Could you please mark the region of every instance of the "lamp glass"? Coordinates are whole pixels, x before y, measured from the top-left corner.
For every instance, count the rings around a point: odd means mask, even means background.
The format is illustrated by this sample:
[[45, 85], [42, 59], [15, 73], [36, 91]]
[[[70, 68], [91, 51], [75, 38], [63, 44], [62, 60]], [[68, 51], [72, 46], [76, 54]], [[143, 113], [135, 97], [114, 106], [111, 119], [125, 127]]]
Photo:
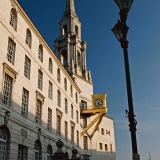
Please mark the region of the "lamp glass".
[[120, 10], [127, 9], [129, 11], [132, 5], [133, 1], [134, 0], [114, 0], [117, 4], [120, 9]]
[[118, 23], [114, 26], [112, 30], [114, 34], [118, 40], [119, 41], [121, 41], [123, 38], [122, 28], [122, 24], [119, 20]]

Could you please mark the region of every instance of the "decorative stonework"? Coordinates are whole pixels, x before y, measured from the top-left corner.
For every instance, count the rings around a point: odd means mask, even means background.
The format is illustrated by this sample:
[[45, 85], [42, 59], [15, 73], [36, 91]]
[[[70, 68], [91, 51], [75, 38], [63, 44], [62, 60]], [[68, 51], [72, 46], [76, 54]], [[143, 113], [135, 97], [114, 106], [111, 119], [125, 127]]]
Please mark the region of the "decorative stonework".
[[23, 129], [21, 129], [22, 142], [22, 143], [24, 146], [26, 141], [27, 135], [27, 131]]
[[61, 112], [57, 107], [56, 109], [56, 115], [61, 117], [62, 119], [63, 114], [62, 110]]
[[71, 128], [72, 127], [76, 128], [75, 127], [75, 123], [72, 121], [70, 121]]
[[10, 38], [14, 41], [15, 36], [14, 38], [13, 33]]
[[7, 127], [9, 120], [10, 116], [10, 112], [8, 111], [6, 111], [5, 114], [4, 121], [4, 125], [6, 125]]
[[9, 0], [11, 1], [11, 4], [12, 8], [15, 8], [16, 6], [14, 1], [13, 0]]
[[7, 73], [5, 74], [8, 74], [12, 79], [13, 77], [14, 82], [15, 81], [18, 74], [17, 72], [6, 63], [4, 61], [3, 66], [3, 74]]
[[44, 105], [44, 101], [45, 97], [38, 91], [36, 91], [36, 99], [41, 100], [39, 101], [43, 102]]
[[41, 132], [41, 128], [38, 128], [38, 140], [40, 140]]

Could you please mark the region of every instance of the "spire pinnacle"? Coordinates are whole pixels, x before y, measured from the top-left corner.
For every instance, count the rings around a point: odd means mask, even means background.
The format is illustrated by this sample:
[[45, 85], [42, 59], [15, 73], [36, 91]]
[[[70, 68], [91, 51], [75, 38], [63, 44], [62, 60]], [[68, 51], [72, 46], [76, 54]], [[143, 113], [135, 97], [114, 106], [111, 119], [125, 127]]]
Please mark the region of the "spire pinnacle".
[[74, 0], [66, 0], [66, 7], [65, 12], [71, 12], [69, 11], [75, 12]]

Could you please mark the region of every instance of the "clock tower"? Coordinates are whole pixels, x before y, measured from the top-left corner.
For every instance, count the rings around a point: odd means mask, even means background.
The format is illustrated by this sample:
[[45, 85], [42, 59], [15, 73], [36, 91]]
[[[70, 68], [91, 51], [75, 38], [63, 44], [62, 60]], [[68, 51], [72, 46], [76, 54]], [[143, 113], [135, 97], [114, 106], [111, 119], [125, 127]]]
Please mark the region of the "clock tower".
[[59, 60], [67, 71], [75, 81], [76, 83], [76, 80], [78, 77], [87, 82], [91, 84], [92, 84], [91, 74], [89, 70], [87, 70], [86, 63], [86, 42], [81, 39], [81, 23], [75, 11], [75, 9], [74, 0], [66, 0], [66, 4], [65, 11], [59, 23], [60, 27], [60, 29], [59, 38], [54, 41], [55, 51], [56, 49], [56, 55]]

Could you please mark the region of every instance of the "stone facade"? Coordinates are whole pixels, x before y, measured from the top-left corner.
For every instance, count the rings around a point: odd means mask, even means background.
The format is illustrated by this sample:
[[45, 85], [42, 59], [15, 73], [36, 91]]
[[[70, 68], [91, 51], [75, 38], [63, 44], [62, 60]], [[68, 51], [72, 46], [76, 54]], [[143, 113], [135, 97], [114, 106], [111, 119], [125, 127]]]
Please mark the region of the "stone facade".
[[[77, 149], [82, 157], [90, 157], [92, 160], [101, 159], [115, 160], [115, 144], [113, 119], [105, 116], [95, 134], [91, 142], [85, 133], [87, 140], [84, 143], [84, 136], [80, 138], [80, 133], [83, 128], [83, 117], [80, 113], [82, 106], [82, 101], [87, 104], [87, 108], [91, 108], [91, 95], [93, 95], [93, 86], [90, 72], [86, 67], [86, 42], [81, 40], [81, 24], [75, 12], [73, 0], [67, 0], [66, 10], [60, 22], [60, 26], [61, 30], [59, 39], [55, 40], [56, 54], [52, 51], [41, 35], [28, 16], [21, 7], [17, 0], [0, 0], [0, 74], [1, 72], [0, 81], [0, 145], [2, 149], [0, 152], [0, 159], [11, 160], [19, 159], [38, 160], [44, 160], [48, 158], [57, 150], [55, 143], [60, 138], [64, 143], [64, 152], [68, 152], [70, 158], [73, 145]], [[92, 121], [93, 117], [87, 117], [88, 124]], [[101, 129], [104, 129], [104, 134], [102, 134]], [[100, 143], [103, 145], [100, 150]], [[87, 146], [84, 150], [84, 145]]]

